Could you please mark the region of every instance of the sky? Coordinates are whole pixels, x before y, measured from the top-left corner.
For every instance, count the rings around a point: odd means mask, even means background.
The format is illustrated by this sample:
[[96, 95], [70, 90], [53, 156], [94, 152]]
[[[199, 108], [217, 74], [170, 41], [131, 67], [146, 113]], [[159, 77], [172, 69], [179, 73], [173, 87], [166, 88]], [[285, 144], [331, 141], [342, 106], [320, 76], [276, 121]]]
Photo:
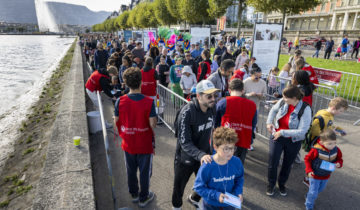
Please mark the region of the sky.
[[124, 4], [126, 5], [130, 4], [131, 0], [44, 0], [47, 1], [63, 2], [65, 3], [81, 5], [88, 7], [88, 9], [95, 11], [109, 11], [111, 12], [116, 10], [117, 12], [120, 8], [120, 5]]

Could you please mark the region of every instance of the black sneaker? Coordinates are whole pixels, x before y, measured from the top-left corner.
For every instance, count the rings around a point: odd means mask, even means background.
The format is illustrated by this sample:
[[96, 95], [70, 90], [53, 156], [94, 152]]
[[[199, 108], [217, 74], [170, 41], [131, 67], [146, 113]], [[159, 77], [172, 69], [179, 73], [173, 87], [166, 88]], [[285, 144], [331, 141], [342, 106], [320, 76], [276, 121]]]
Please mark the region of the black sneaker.
[[266, 195], [270, 196], [274, 195], [274, 187], [270, 185], [268, 185], [267, 188]]
[[192, 199], [194, 198], [191, 197], [191, 193], [188, 197], [188, 201], [197, 209], [198, 209], [200, 205], [198, 204], [200, 203]]
[[132, 201], [133, 203], [137, 203], [139, 200], [139, 196], [136, 194], [137, 195], [133, 194], [130, 196], [132, 197]]
[[148, 198], [147, 196], [146, 200], [142, 201], [140, 201], [138, 205], [139, 205], [139, 207], [143, 208], [152, 201], [153, 201], [155, 194], [154, 192], [149, 191]]
[[287, 196], [287, 191], [285, 186], [283, 185], [279, 185], [279, 191], [281, 196]]

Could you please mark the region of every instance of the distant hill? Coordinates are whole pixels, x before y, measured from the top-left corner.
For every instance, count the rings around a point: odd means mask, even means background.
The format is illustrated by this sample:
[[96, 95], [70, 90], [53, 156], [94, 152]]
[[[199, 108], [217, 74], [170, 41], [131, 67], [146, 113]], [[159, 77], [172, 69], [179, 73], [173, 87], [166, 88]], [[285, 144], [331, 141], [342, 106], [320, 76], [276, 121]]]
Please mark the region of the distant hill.
[[[87, 7], [78, 5], [64, 3], [54, 2], [47, 2], [50, 10], [54, 16], [54, 18], [58, 24], [84, 25], [88, 26], [102, 22], [112, 13], [103, 11], [98, 12], [90, 11]], [[15, 23], [37, 23], [36, 13], [34, 0], [0, 0], [0, 21], [4, 22]]]
[[95, 12], [88, 9], [87, 7], [83, 6], [64, 3], [54, 2], [48, 2], [48, 6], [53, 15], [54, 15], [54, 19], [56, 20], [57, 24], [62, 24], [85, 25], [92, 25], [103, 22], [111, 13], [112, 12], [99, 11], [101, 12]]

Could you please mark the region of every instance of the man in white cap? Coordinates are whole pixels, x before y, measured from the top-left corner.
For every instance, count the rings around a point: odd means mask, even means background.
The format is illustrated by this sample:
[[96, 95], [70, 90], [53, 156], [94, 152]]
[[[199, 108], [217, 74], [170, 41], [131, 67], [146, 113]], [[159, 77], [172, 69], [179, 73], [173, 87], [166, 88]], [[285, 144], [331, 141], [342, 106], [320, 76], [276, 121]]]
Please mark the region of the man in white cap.
[[[174, 170], [175, 172], [172, 199], [173, 210], [177, 210], [181, 209], [182, 203], [182, 197], [187, 183], [191, 175], [194, 173], [196, 174], [199, 168], [202, 163], [211, 163], [210, 149], [210, 145], [209, 141], [211, 133], [215, 120], [215, 107], [217, 92], [220, 90], [216, 88], [211, 81], [203, 80], [196, 85], [196, 98], [182, 108], [175, 123], [178, 129], [176, 153], [175, 152]], [[189, 202], [198, 208], [201, 197], [194, 192], [187, 198]]]

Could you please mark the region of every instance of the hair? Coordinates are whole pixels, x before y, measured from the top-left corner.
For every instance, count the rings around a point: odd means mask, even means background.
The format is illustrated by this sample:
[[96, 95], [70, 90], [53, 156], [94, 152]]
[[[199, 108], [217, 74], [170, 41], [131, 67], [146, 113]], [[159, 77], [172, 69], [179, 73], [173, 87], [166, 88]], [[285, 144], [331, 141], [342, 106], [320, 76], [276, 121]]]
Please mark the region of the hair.
[[153, 59], [157, 57], [160, 53], [159, 54], [159, 49], [157, 47], [154, 47], [150, 48], [150, 57], [154, 58]]
[[286, 71], [289, 72], [291, 68], [291, 65], [288, 63], [287, 63], [282, 67], [282, 71]]
[[294, 98], [294, 97], [298, 99], [298, 100], [302, 100], [303, 96], [303, 94], [301, 90], [296, 86], [295, 85], [291, 85], [287, 87], [283, 90], [283, 96], [284, 96], [288, 98]]
[[314, 84], [310, 82], [310, 78], [308, 73], [305, 71], [295, 71], [294, 74], [294, 78], [297, 82], [299, 85], [308, 86], [311, 90], [312, 93], [315, 89], [316, 88]]
[[260, 67], [255, 63], [253, 63], [252, 68], [252, 70], [250, 72], [251, 75], [254, 75], [256, 73], [261, 73], [262, 71]]
[[302, 53], [302, 51], [298, 49], [297, 51], [296, 49], [294, 53], [297, 55], [301, 55]]
[[107, 71], [109, 74], [118, 75], [118, 70], [116, 66], [110, 65], [109, 67], [108, 65]]
[[223, 44], [225, 43], [221, 40], [218, 42], [218, 45]]
[[162, 58], [163, 60], [164, 58], [166, 63], [166, 57], [165, 55], [161, 55], [160, 58], [161, 59]]
[[323, 129], [325, 130], [321, 132], [320, 135], [320, 139], [322, 142], [331, 141], [336, 141], [336, 134], [332, 129], [328, 128], [327, 129]]
[[299, 70], [303, 68], [305, 64], [305, 61], [303, 57], [301, 57], [295, 60], [296, 70]]
[[142, 43], [141, 42], [137, 42], [136, 45], [137, 46], [142, 45]]
[[201, 53], [205, 56], [205, 60], [209, 60], [211, 55], [210, 54], [210, 50], [205, 50]]
[[220, 67], [222, 69], [226, 71], [230, 70], [231, 68], [235, 67], [235, 64], [233, 60], [231, 59], [225, 59], [227, 60], [222, 61]]
[[232, 80], [231, 81], [229, 85], [229, 89], [232, 91], [239, 91], [239, 92], [243, 91], [244, 87], [244, 85], [241, 79], [236, 78]]
[[108, 66], [113, 66], [117, 63], [116, 62], [115, 58], [112, 58], [108, 60]]
[[221, 127], [219, 127], [215, 129], [213, 133], [213, 145], [217, 146], [218, 147], [225, 144], [235, 144], [238, 140], [238, 136], [235, 130], [231, 128]]
[[132, 62], [129, 56], [127, 55], [125, 55], [121, 58], [127, 61], [130, 67], [132, 64]]
[[348, 104], [347, 100], [343, 99], [345, 98], [340, 97], [336, 97], [334, 98], [330, 101], [328, 106], [331, 107], [335, 108], [336, 110], [340, 110], [338, 109], [344, 108], [346, 111], [348, 108]]
[[139, 89], [141, 84], [142, 77], [140, 69], [136, 67], [129, 67], [123, 74], [123, 79], [126, 85], [127, 86], [131, 89]]
[[279, 72], [279, 68], [278, 67], [275, 67], [271, 68], [270, 72]]
[[153, 65], [153, 59], [151, 57], [147, 57], [145, 61], [145, 66], [152, 67]]

